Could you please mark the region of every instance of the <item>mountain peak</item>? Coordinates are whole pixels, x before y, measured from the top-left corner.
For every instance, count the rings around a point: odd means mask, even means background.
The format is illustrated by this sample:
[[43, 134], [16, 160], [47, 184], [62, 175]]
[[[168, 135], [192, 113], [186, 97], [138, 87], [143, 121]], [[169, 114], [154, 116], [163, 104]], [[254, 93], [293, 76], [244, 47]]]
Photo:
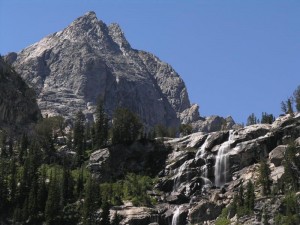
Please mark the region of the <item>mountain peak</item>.
[[83, 15], [86, 17], [94, 18], [98, 18], [96, 16], [96, 13], [93, 11], [89, 11]]
[[89, 12], [88, 12], [82, 16], [76, 19], [71, 25], [76, 26], [78, 26], [87, 29], [93, 27], [90, 25], [94, 25], [98, 23], [99, 22], [103, 23], [103, 22], [98, 20], [95, 12], [91, 11]]
[[124, 49], [130, 49], [131, 47], [129, 43], [126, 39], [124, 33], [118, 23], [113, 23], [108, 26], [109, 34], [112, 38], [114, 42], [118, 44], [121, 50]]

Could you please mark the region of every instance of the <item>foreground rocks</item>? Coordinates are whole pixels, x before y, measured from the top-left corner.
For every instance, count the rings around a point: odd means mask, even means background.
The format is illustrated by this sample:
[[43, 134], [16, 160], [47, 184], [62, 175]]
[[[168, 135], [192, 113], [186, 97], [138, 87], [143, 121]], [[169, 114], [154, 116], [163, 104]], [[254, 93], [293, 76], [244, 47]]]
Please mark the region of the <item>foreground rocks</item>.
[[[286, 145], [291, 139], [297, 139], [300, 135], [300, 117], [286, 116], [278, 118], [272, 125], [264, 124], [258, 124], [230, 131], [221, 131], [209, 133], [198, 132], [184, 137], [171, 139], [167, 138], [163, 140], [164, 148], [155, 150], [153, 143], [136, 143], [129, 147], [120, 146], [114, 149], [101, 149], [91, 155], [89, 167], [96, 174], [105, 174], [109, 171], [117, 176], [121, 176], [115, 167], [120, 166], [127, 171], [133, 171], [145, 170], [145, 159], [152, 153], [159, 157], [155, 159], [161, 170], [157, 172], [159, 180], [154, 189], [157, 205], [149, 208], [118, 208], [123, 217], [122, 224], [152, 224], [168, 225], [174, 223], [182, 225], [187, 224], [213, 224], [223, 209], [232, 202], [241, 185], [245, 187], [250, 180], [256, 184], [259, 176], [259, 163], [262, 158], [267, 159], [271, 172], [272, 184], [280, 182], [284, 173], [283, 163]], [[268, 215], [270, 225], [275, 223], [272, 218], [279, 209], [282, 196], [274, 203], [270, 198], [262, 197], [258, 186], [255, 190], [255, 211], [253, 215], [238, 218], [233, 215], [229, 216], [232, 223], [257, 224], [262, 223], [262, 212]], [[122, 147], [121, 155], [116, 154]], [[221, 173], [217, 173], [219, 166]], [[116, 163], [111, 162], [112, 158]]]

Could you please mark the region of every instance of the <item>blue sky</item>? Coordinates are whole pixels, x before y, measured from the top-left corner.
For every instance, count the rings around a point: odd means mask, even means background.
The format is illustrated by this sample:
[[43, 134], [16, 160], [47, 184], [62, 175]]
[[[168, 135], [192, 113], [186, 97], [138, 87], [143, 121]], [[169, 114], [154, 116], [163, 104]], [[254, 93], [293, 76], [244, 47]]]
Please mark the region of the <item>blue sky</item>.
[[294, 0], [185, 0], [64, 0], [0, 0], [0, 51], [2, 55], [12, 51], [19, 51], [47, 35], [62, 29], [78, 17], [89, 11], [95, 11], [98, 18], [108, 24], [115, 22], [120, 24], [128, 40], [134, 48], [150, 51], [174, 67], [184, 80], [187, 86], [191, 102], [200, 104], [200, 112], [201, 116], [216, 115], [226, 116], [232, 115], [236, 122], [245, 122], [249, 114], [253, 112], [260, 118], [261, 112], [273, 113], [277, 117], [280, 113], [280, 102], [290, 96], [300, 83], [300, 0]]

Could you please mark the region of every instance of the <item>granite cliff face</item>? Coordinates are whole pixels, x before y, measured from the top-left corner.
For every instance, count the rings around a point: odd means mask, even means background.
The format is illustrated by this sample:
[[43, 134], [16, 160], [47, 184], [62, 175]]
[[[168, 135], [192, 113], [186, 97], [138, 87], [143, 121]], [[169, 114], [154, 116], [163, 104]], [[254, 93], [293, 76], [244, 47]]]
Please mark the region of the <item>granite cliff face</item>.
[[[159, 124], [171, 127], [177, 127], [180, 123], [181, 113], [189, 111], [191, 106], [184, 82], [172, 67], [155, 56], [149, 53], [131, 48], [118, 24], [107, 25], [97, 18], [93, 11], [88, 13], [72, 22], [68, 27], [61, 31], [48, 36], [18, 53], [10, 53], [7, 57], [30, 86], [34, 88], [38, 96], [38, 104], [43, 114], [54, 115], [61, 115], [67, 118], [72, 117], [78, 110], [82, 110], [91, 119], [98, 98], [103, 98], [107, 112], [111, 116], [116, 107], [126, 107], [139, 115], [146, 126], [150, 127]], [[190, 113], [193, 119], [199, 119], [199, 112], [193, 107]]]
[[14, 71], [15, 70], [0, 57], [0, 129], [15, 129], [23, 127], [24, 129], [29, 123], [36, 122], [40, 115], [40, 111], [36, 102], [36, 98], [35, 94], [33, 90], [29, 88], [19, 75]]
[[[199, 132], [179, 138], [167, 138], [159, 140], [166, 147], [155, 150], [155, 146], [150, 142], [142, 144], [136, 143], [126, 149], [118, 147], [97, 150], [91, 155], [88, 167], [94, 175], [102, 181], [107, 181], [113, 179], [104, 175], [119, 176], [116, 172], [121, 166], [123, 173], [141, 170], [146, 171], [150, 153], [161, 159], [154, 159], [158, 162], [162, 161], [166, 163], [156, 163], [156, 169], [163, 168], [157, 173], [158, 179], [155, 187], [149, 194], [157, 199], [157, 203], [154, 207], [146, 209], [140, 207], [138, 213], [133, 213], [129, 210], [137, 211], [136, 207], [130, 207], [125, 205], [112, 208], [111, 212], [117, 212], [125, 218], [120, 224], [136, 224], [148, 224], [152, 221], [154, 225], [215, 224], [215, 220], [221, 213], [223, 208], [228, 207], [233, 201], [241, 186], [245, 187], [250, 180], [255, 184], [255, 196], [254, 213], [240, 218], [233, 213], [228, 216], [231, 224], [241, 223], [246, 224], [262, 224], [264, 214], [270, 224], [275, 224], [274, 219], [280, 208], [280, 202], [283, 198], [282, 192], [274, 196], [263, 196], [261, 192], [261, 186], [259, 182], [259, 167], [261, 159], [265, 159], [270, 170], [270, 181], [274, 187], [283, 182], [283, 177], [285, 172], [284, 165], [286, 158], [286, 150], [289, 143], [294, 139], [299, 153], [300, 147], [300, 114], [295, 115], [287, 115], [277, 118], [273, 124], [257, 124], [233, 130], [207, 133]], [[294, 165], [293, 170], [297, 177], [300, 178], [300, 168]], [[294, 156], [299, 160], [300, 154]], [[296, 194], [300, 197], [300, 191]]]

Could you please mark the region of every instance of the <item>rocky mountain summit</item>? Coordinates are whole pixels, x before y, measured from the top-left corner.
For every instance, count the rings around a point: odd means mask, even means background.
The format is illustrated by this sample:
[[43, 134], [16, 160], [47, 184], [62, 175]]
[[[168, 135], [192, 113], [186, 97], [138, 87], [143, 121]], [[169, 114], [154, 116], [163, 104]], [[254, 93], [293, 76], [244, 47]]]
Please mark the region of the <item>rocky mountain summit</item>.
[[[16, 69], [30, 86], [34, 88], [38, 96], [38, 103], [42, 113], [50, 116], [59, 115], [69, 118], [76, 112], [81, 109], [90, 119], [94, 113], [96, 100], [100, 98], [104, 100], [107, 113], [111, 116], [116, 107], [126, 107], [139, 115], [146, 126], [152, 126], [160, 124], [170, 127], [177, 127], [182, 122], [194, 122], [200, 119], [197, 105], [190, 104], [186, 87], [183, 81], [173, 68], [169, 65], [150, 53], [131, 48], [118, 24], [107, 25], [96, 17], [95, 12], [89, 12], [74, 21], [65, 29], [48, 36], [18, 53], [11, 53], [5, 57]], [[190, 115], [188, 120], [183, 115]]]
[[[250, 224], [262, 224], [263, 219], [268, 224], [275, 224], [274, 218], [277, 213], [283, 210], [281, 202], [284, 197], [275, 191], [279, 187], [285, 173], [286, 151], [287, 145], [293, 139], [298, 149], [300, 145], [300, 113], [296, 116], [287, 115], [279, 118], [272, 124], [257, 124], [234, 130], [213, 132], [209, 134], [201, 132], [195, 133], [181, 138], [169, 139], [163, 139], [164, 149], [160, 147], [160, 154], [152, 143], [147, 143], [143, 145], [137, 144], [127, 147], [126, 152], [127, 157], [121, 156], [121, 163], [113, 164], [119, 160], [116, 153], [117, 149], [102, 149], [95, 152], [91, 155], [89, 169], [103, 181], [111, 179], [102, 175], [112, 174], [121, 165], [123, 173], [140, 170], [146, 171], [149, 154], [155, 153], [156, 157], [161, 156], [161, 160], [155, 158], [156, 162], [166, 161], [157, 165], [161, 170], [158, 174], [159, 179], [153, 191], [149, 194], [157, 199], [157, 204], [152, 208], [139, 208], [127, 205], [115, 207], [110, 211], [120, 213], [124, 219], [120, 224], [159, 224], [163, 225], [206, 224], [215, 224], [216, 217], [221, 216], [222, 209], [230, 207], [242, 186], [246, 187], [249, 181], [253, 182], [255, 186], [254, 193], [255, 198], [254, 213], [243, 217], [237, 218], [234, 213], [228, 215], [231, 224], [239, 223]], [[262, 196], [261, 187], [259, 183], [260, 160], [265, 160], [270, 170], [270, 181], [273, 185], [273, 193], [277, 194], [276, 201], [271, 197]], [[138, 156], [137, 163], [133, 163], [135, 152], [144, 152]], [[299, 183], [300, 171], [295, 168], [296, 175]], [[300, 161], [300, 155], [296, 154], [297, 160]], [[298, 193], [298, 201], [300, 201], [300, 193]], [[148, 156], [143, 157], [146, 153]]]

